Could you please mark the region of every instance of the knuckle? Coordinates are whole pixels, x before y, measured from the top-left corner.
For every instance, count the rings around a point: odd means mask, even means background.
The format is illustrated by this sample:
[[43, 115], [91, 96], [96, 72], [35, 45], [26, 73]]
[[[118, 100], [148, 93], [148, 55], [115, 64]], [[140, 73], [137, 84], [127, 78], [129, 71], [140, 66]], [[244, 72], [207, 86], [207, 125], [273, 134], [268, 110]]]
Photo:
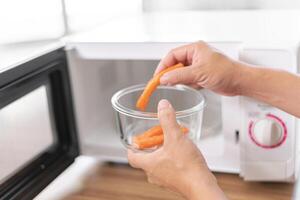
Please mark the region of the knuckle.
[[180, 131], [179, 127], [177, 123], [173, 123], [175, 124], [171, 124], [170, 127], [171, 130], [174, 136], [175, 134], [175, 136], [178, 135], [182, 135], [177, 133], [181, 132]]
[[218, 60], [222, 59], [223, 55], [219, 52], [215, 51], [212, 51], [210, 56], [212, 60], [216, 61], [220, 61]]
[[183, 78], [183, 73], [176, 73], [174, 78], [176, 82], [177, 81], [178, 82], [182, 80]]
[[197, 66], [195, 67], [191, 67], [190, 71], [191, 70], [190, 74], [191, 72], [192, 74], [197, 76], [197, 75], [201, 73], [201, 67], [203, 66]]
[[173, 115], [173, 113], [171, 109], [165, 108], [167, 109], [163, 109], [160, 114], [163, 119], [170, 119]]
[[200, 48], [204, 48], [207, 47], [207, 43], [201, 40], [195, 43], [196, 47]]
[[172, 50], [168, 52], [163, 58], [160, 63], [162, 65], [166, 67], [170, 67], [168, 65], [168, 63], [174, 59], [175, 55], [174, 50]]
[[185, 45], [181, 46], [180, 46], [173, 48], [167, 53], [167, 57], [171, 57], [175, 58], [178, 51], [183, 50], [181, 49], [185, 48]]
[[166, 57], [173, 57], [175, 53], [176, 49], [174, 49], [176, 48], [172, 49], [167, 53]]

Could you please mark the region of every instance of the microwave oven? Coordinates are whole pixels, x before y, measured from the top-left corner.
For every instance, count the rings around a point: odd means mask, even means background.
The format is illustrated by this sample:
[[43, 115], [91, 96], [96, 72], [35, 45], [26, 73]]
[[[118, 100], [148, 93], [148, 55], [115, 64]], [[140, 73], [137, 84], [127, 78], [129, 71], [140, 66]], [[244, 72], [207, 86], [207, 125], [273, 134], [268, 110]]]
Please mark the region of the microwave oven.
[[[0, 135], [0, 199], [31, 199], [67, 168], [80, 155], [88, 155], [103, 161], [120, 162], [127, 163], [126, 150], [121, 143], [117, 132], [113, 110], [110, 101], [112, 95], [117, 91], [133, 84], [144, 83], [151, 77], [154, 70], [160, 59], [171, 49], [188, 42], [182, 42], [156, 41], [154, 34], [154, 39], [148, 42], [140, 38], [129, 42], [120, 40], [112, 42], [68, 40], [37, 52], [25, 59], [8, 66], [0, 66], [0, 132], [5, 134]], [[287, 182], [294, 181], [298, 175], [299, 161], [299, 132], [300, 124], [297, 118], [267, 104], [243, 96], [229, 97], [221, 96], [203, 89], [207, 103], [204, 111], [202, 133], [200, 141], [195, 142], [203, 154], [210, 169], [217, 172], [235, 173], [249, 181], [278, 181]], [[256, 65], [286, 70], [295, 73], [299, 73], [299, 47], [297, 43], [266, 44], [262, 43], [228, 42], [217, 41], [208, 43], [218, 49], [231, 58]]]
[[[74, 161], [79, 154], [92, 156], [104, 161], [127, 162], [125, 149], [121, 143], [117, 131], [112, 107], [110, 101], [111, 96], [118, 90], [131, 85], [146, 82], [151, 76], [160, 58], [169, 50], [183, 43], [152, 42], [144, 43], [97, 43], [70, 43], [65, 46], [50, 50], [25, 62], [1, 71], [0, 78], [0, 116], [2, 124], [1, 131], [4, 135], [1, 144], [1, 156], [5, 161], [0, 173], [1, 186], [0, 195], [4, 198], [24, 196], [30, 198], [37, 193]], [[294, 181], [297, 175], [299, 155], [299, 122], [297, 118], [267, 104], [245, 97], [225, 97], [204, 90], [207, 102], [203, 117], [202, 135], [200, 141], [195, 142], [204, 155], [210, 169], [218, 172], [239, 173], [245, 180], [260, 181]], [[227, 43], [217, 42], [210, 44], [232, 58], [249, 63], [287, 70], [294, 73], [298, 73], [298, 46], [267, 46], [263, 47], [247, 46], [240, 43]], [[34, 159], [29, 156], [34, 154]]]

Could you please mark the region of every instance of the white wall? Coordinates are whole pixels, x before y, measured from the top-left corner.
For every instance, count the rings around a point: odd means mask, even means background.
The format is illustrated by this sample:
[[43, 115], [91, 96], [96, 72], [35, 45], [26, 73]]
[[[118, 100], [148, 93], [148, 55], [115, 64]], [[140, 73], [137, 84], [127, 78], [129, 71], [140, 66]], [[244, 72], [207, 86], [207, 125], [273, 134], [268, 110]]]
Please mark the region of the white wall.
[[212, 9], [291, 9], [300, 8], [300, 0], [171, 0], [143, 0], [143, 7], [144, 11], [180, 10], [191, 10]]
[[124, 15], [129, 14], [134, 14], [142, 12], [142, 0], [65, 0], [68, 20], [69, 26], [71, 32], [75, 32], [94, 27], [106, 22], [111, 19]]
[[[4, 0], [0, 2], [0, 44], [40, 41], [46, 40], [57, 39], [63, 36], [65, 32], [65, 28], [64, 24], [62, 0]], [[69, 33], [85, 30], [102, 24], [113, 18], [127, 14], [135, 14], [142, 11], [142, 0], [65, 0], [68, 21]]]
[[42, 40], [59, 38], [64, 34], [64, 30], [61, 0], [27, 0], [23, 1], [19, 0], [4, 0], [0, 2], [0, 43], [14, 43], [28, 41], [35, 41]]

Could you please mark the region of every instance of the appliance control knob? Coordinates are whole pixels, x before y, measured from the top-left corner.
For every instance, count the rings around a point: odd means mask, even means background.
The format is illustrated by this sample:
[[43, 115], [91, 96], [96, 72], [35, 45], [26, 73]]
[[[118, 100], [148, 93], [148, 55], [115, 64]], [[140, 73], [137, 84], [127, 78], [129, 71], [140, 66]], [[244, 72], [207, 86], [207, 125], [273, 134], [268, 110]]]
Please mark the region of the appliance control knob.
[[278, 146], [283, 142], [285, 136], [283, 128], [281, 123], [271, 118], [264, 118], [254, 123], [252, 129], [252, 138], [256, 144], [263, 147], [270, 148]]

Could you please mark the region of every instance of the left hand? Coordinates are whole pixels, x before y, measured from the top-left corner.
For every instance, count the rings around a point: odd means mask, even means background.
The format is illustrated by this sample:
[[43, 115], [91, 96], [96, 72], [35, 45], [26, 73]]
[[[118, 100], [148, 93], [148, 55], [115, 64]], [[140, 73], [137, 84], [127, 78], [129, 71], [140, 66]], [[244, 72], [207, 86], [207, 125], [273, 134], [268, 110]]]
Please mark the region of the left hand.
[[198, 149], [188, 137], [182, 133], [176, 119], [174, 110], [169, 102], [165, 100], [161, 100], [158, 106], [158, 114], [161, 126], [162, 126], [164, 134], [164, 143], [162, 147], [151, 153], [135, 153], [128, 149], [128, 158], [129, 162], [133, 167], [142, 169], [146, 172], [149, 182], [156, 184], [180, 193], [188, 199], [199, 199], [203, 196], [203, 199], [226, 199], [223, 193], [219, 188], [215, 178], [209, 170], [201, 153]]

